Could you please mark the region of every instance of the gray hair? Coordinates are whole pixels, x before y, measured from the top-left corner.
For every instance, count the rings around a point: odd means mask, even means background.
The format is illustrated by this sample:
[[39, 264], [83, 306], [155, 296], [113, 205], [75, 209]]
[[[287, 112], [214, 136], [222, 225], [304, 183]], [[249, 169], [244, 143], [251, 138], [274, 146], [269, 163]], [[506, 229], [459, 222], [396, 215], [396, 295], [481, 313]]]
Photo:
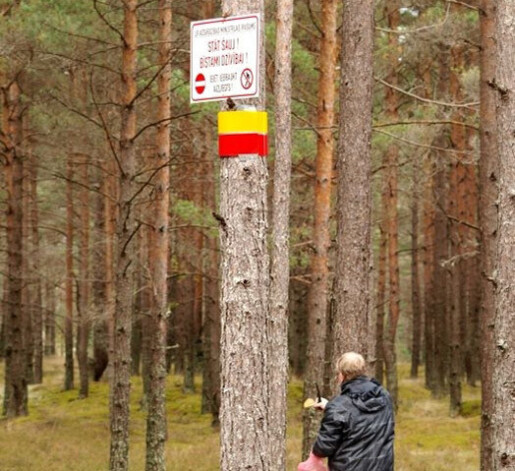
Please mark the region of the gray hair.
[[354, 352], [347, 352], [342, 355], [337, 361], [336, 365], [337, 369], [337, 372], [342, 374], [345, 378], [347, 380], [366, 374], [366, 370], [367, 366], [365, 360], [362, 355]]

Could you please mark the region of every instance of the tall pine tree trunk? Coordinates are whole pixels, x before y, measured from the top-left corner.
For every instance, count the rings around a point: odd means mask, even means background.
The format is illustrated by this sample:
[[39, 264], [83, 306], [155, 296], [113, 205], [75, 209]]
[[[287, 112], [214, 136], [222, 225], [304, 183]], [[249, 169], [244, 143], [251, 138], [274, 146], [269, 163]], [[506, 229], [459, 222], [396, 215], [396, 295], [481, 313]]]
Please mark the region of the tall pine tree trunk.
[[73, 294], [74, 290], [73, 257], [74, 221], [73, 189], [74, 167], [73, 155], [71, 152], [67, 157], [66, 190], [66, 248], [65, 257], [66, 271], [65, 294], [65, 309], [64, 332], [65, 354], [65, 369], [64, 390], [72, 390], [74, 386], [73, 338]]
[[513, 123], [515, 112], [515, 24], [515, 3], [507, 0], [498, 0], [497, 5], [497, 67], [495, 79], [492, 83], [496, 90], [497, 100], [497, 138], [499, 157], [498, 236], [497, 255], [497, 287], [495, 300], [496, 312], [493, 343], [489, 346], [493, 351], [493, 407], [494, 427], [493, 466], [495, 470], [515, 471], [515, 442], [512, 437], [515, 426], [515, 318], [513, 314], [515, 303], [515, 291], [513, 280], [515, 253], [515, 192], [514, 188], [515, 176], [515, 137]]
[[[435, 178], [434, 179], [436, 166], [433, 152], [428, 152], [425, 157], [423, 164], [423, 173], [425, 181], [423, 188], [423, 218], [422, 222], [423, 228], [423, 240], [424, 248], [422, 261], [423, 265], [423, 277], [424, 335], [425, 385], [428, 389], [433, 390], [435, 386], [435, 342], [434, 301], [434, 255], [435, 233]], [[431, 64], [427, 64], [422, 73], [424, 84], [424, 96], [429, 97], [432, 91], [431, 68]]]
[[495, 300], [494, 262], [496, 254], [497, 223], [498, 173], [498, 157], [496, 137], [495, 91], [492, 85], [495, 75], [496, 58], [495, 27], [495, 0], [482, 0], [480, 20], [481, 24], [481, 45], [480, 120], [481, 124], [480, 135], [481, 153], [479, 163], [480, 207], [479, 216], [481, 235], [481, 306], [480, 319], [481, 341], [481, 379], [482, 401], [481, 428], [481, 471], [493, 471], [493, 411], [492, 378], [493, 360]]
[[[387, 184], [387, 218], [388, 246], [388, 271], [389, 277], [388, 312], [388, 320], [385, 332], [384, 353], [387, 387], [391, 395], [394, 407], [398, 408], [398, 384], [396, 350], [396, 341], [397, 327], [400, 315], [400, 283], [398, 245], [398, 227], [399, 223], [398, 208], [398, 163], [399, 151], [396, 141], [388, 145], [386, 160]], [[399, 61], [398, 54], [398, 38], [397, 34], [391, 34], [389, 39], [390, 57], [389, 65], [390, 69], [388, 81], [394, 85], [398, 85], [397, 70]], [[399, 102], [397, 93], [392, 87], [386, 87], [386, 113], [390, 121], [394, 122], [398, 120], [398, 110]], [[400, 20], [400, 0], [390, 0], [385, 8], [389, 29], [395, 31], [399, 28]]]
[[[213, 427], [219, 427], [220, 393], [220, 312], [218, 282], [218, 247], [217, 238], [207, 237], [204, 258], [204, 276], [203, 331], [204, 335], [202, 341], [204, 349], [205, 365], [203, 373], [203, 412], [211, 412]], [[211, 127], [205, 126], [205, 147], [203, 153], [203, 172], [204, 178], [203, 185], [203, 208], [214, 210], [215, 192], [214, 182], [216, 169], [213, 153], [213, 131]], [[208, 0], [203, 3], [203, 18], [210, 18], [214, 16], [215, 5], [214, 0]]]
[[[462, 276], [463, 259], [465, 243], [462, 206], [471, 203], [463, 200], [464, 172], [464, 164], [466, 147], [465, 142], [465, 128], [460, 124], [452, 124], [450, 133], [452, 148], [456, 151], [450, 167], [450, 180], [448, 204], [448, 213], [451, 218], [449, 225], [450, 233], [448, 260], [452, 260], [447, 266], [451, 280], [449, 294], [449, 321], [450, 325], [449, 340], [450, 367], [449, 376], [450, 400], [450, 415], [455, 416], [460, 413], [462, 399], [461, 382], [462, 372], [463, 340], [462, 331], [464, 330], [463, 321], [467, 303]], [[459, 43], [451, 47], [450, 62], [450, 95], [455, 103], [462, 101], [461, 87], [458, 73], [463, 69], [463, 46]], [[452, 120], [458, 123], [464, 118], [460, 111], [454, 111]], [[452, 10], [456, 11], [458, 7], [454, 5]]]
[[28, 393], [26, 373], [26, 354], [24, 342], [24, 320], [22, 316], [22, 285], [23, 243], [22, 224], [23, 220], [22, 205], [23, 177], [23, 162], [19, 147], [21, 143], [21, 117], [20, 88], [17, 81], [13, 81], [5, 88], [1, 88], [2, 98], [2, 138], [4, 147], [5, 165], [5, 179], [7, 191], [6, 225], [7, 241], [7, 275], [6, 279], [7, 305], [5, 316], [5, 379], [3, 412], [8, 418], [28, 414]]
[[340, 112], [337, 166], [338, 170], [337, 209], [336, 213], [337, 225], [337, 252], [335, 288], [334, 294], [336, 305], [335, 323], [334, 324], [333, 361], [346, 351], [358, 351], [368, 358], [370, 341], [369, 334], [371, 263], [370, 231], [371, 217], [371, 199], [370, 178], [371, 170], [372, 92], [373, 78], [372, 63], [374, 20], [374, 2], [370, 0], [349, 0], [343, 4], [343, 14], [340, 95]]
[[29, 145], [29, 149], [28, 156], [29, 166], [27, 174], [29, 179], [30, 201], [31, 255], [31, 277], [33, 285], [33, 302], [31, 311], [33, 320], [34, 356], [34, 383], [39, 384], [43, 381], [43, 357], [44, 353], [43, 340], [43, 321], [42, 282], [40, 272], [40, 242], [39, 229], [38, 186], [38, 161]]
[[80, 202], [80, 219], [81, 223], [79, 257], [79, 276], [78, 289], [79, 293], [77, 333], [77, 361], [79, 369], [79, 397], [82, 398], [88, 397], [89, 393], [88, 348], [90, 325], [89, 300], [90, 287], [89, 274], [90, 207], [89, 188], [89, 158], [86, 154], [77, 155], [80, 168], [81, 179]]
[[122, 91], [120, 144], [118, 153], [120, 192], [118, 201], [119, 213], [116, 222], [116, 242], [115, 302], [112, 374], [110, 386], [110, 428], [111, 432], [110, 471], [127, 471], [129, 464], [129, 425], [130, 375], [131, 371], [130, 344], [132, 326], [133, 284], [135, 259], [134, 250], [137, 229], [135, 219], [133, 201], [135, 192], [134, 183], [136, 158], [134, 138], [136, 133], [136, 109], [134, 101], [137, 94], [136, 74], [138, 25], [137, 20], [137, 0], [126, 0], [121, 3], [124, 11], [123, 50], [121, 75]]
[[33, 320], [32, 315], [34, 300], [32, 273], [30, 261], [31, 257], [31, 238], [30, 215], [31, 208], [30, 197], [30, 184], [28, 172], [29, 161], [28, 156], [28, 147], [26, 141], [26, 137], [28, 133], [27, 124], [27, 116], [25, 115], [22, 120], [22, 131], [21, 144], [19, 151], [23, 156], [23, 169], [22, 212], [23, 216], [22, 225], [23, 249], [24, 253], [22, 263], [22, 277], [23, 281], [22, 296], [22, 317], [24, 320], [24, 326], [23, 331], [26, 356], [26, 376], [28, 384], [34, 384], [34, 337]]
[[92, 305], [94, 316], [94, 320], [92, 325], [93, 335], [93, 377], [94, 381], [98, 381], [106, 369], [108, 361], [108, 318], [106, 298], [105, 266], [106, 254], [106, 236], [105, 231], [106, 227], [105, 214], [107, 201], [109, 176], [104, 162], [99, 162], [95, 176], [96, 181], [95, 185], [99, 190], [94, 196], [94, 223], [93, 232], [92, 275], [93, 279], [92, 286]]
[[[270, 288], [269, 261], [267, 246], [267, 191], [268, 174], [266, 158], [254, 154], [246, 156], [221, 159], [220, 165], [221, 283], [221, 310], [222, 320], [221, 343], [221, 471], [241, 471], [245, 470], [266, 471], [270, 470], [270, 427], [268, 411], [269, 403], [269, 341], [267, 333]], [[223, 0], [222, 5], [223, 15], [241, 15], [249, 13], [261, 13], [259, 67], [259, 98], [247, 101], [262, 111], [265, 104], [264, 4], [264, 0]]]
[[411, 289], [412, 311], [412, 348], [411, 369], [410, 374], [411, 378], [417, 378], [420, 362], [422, 323], [422, 316], [420, 298], [419, 250], [419, 220], [420, 192], [419, 188], [420, 180], [419, 176], [421, 168], [417, 160], [414, 160], [413, 164], [412, 187], [411, 218]]
[[275, 157], [272, 214], [272, 233], [271, 272], [269, 327], [269, 385], [271, 392], [269, 406], [269, 423], [274, 425], [270, 428], [270, 471], [284, 471], [286, 464], [286, 423], [288, 368], [288, 322], [290, 266], [289, 259], [290, 198], [292, 153], [291, 106], [291, 83], [293, 0], [279, 0], [277, 4], [276, 27], [275, 76], [274, 80], [276, 136], [275, 141]]
[[375, 336], [376, 340], [375, 349], [375, 378], [382, 383], [384, 379], [384, 337], [385, 315], [386, 297], [387, 269], [388, 234], [386, 225], [387, 223], [387, 191], [386, 182], [382, 182], [381, 197], [381, 214], [379, 222], [379, 249], [377, 271], [376, 311], [376, 321]]
[[[315, 170], [316, 176], [314, 194], [314, 225], [313, 230], [314, 252], [310, 260], [311, 282], [308, 294], [308, 327], [306, 364], [304, 376], [304, 398], [316, 397], [316, 384], [321, 388], [324, 382], [325, 346], [329, 300], [329, 277], [328, 254], [331, 242], [330, 237], [330, 225], [334, 145], [333, 130], [335, 115], [334, 105], [335, 101], [336, 62], [337, 56], [337, 0], [323, 0], [322, 5], [322, 26], [323, 34], [320, 41], [320, 56], [319, 63], [320, 73], [318, 83], [317, 127], [318, 131]], [[303, 410], [303, 445], [302, 450], [303, 460], [309, 454], [319, 429], [320, 415], [313, 408]]]
[[[449, 287], [447, 278], [448, 272], [445, 263], [448, 259], [449, 254], [448, 239], [449, 230], [448, 211], [448, 156], [446, 152], [439, 151], [436, 165], [434, 186], [436, 211], [434, 224], [435, 230], [432, 286], [433, 290], [434, 326], [434, 385], [433, 394], [439, 397], [445, 395], [449, 368], [449, 346], [448, 291]], [[439, 74], [438, 89], [440, 97], [444, 98], [447, 94], [449, 81], [449, 67], [447, 50], [443, 49], [440, 53], [439, 59]], [[440, 131], [436, 141], [436, 146], [443, 148], [449, 147], [445, 128]]]
[[167, 291], [167, 280], [169, 252], [169, 236], [168, 232], [169, 222], [169, 194], [170, 174], [169, 170], [170, 148], [170, 134], [168, 122], [170, 115], [170, 90], [171, 68], [170, 59], [172, 24], [172, 10], [169, 0], [159, 0], [159, 64], [162, 69], [158, 77], [158, 103], [156, 121], [162, 121], [157, 130], [156, 145], [156, 156], [153, 160], [156, 173], [153, 181], [151, 199], [155, 217], [151, 222], [151, 236], [149, 268], [152, 299], [149, 323], [149, 341], [151, 361], [150, 362], [146, 444], [146, 471], [166, 471], [165, 452], [165, 442], [167, 438], [167, 425], [165, 403], [165, 392], [167, 372], [166, 363], [167, 319], [168, 314]]

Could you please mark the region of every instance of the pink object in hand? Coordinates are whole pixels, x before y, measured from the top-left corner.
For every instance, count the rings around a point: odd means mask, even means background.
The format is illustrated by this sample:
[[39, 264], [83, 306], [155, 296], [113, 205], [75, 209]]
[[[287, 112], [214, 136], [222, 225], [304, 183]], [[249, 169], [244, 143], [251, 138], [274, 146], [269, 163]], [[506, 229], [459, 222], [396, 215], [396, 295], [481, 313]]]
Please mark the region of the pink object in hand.
[[311, 452], [309, 458], [305, 461], [300, 463], [297, 468], [297, 471], [327, 471], [327, 468], [324, 463], [322, 458], [317, 456], [312, 453]]

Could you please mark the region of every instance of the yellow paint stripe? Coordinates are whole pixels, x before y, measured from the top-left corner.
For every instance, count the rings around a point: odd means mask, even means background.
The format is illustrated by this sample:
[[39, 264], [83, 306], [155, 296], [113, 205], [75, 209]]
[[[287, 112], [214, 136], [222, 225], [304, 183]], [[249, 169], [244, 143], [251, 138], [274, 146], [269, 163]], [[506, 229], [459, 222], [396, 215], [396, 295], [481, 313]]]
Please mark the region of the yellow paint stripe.
[[267, 112], [261, 111], [222, 111], [218, 113], [218, 134], [225, 134], [250, 133], [267, 134], [268, 130]]

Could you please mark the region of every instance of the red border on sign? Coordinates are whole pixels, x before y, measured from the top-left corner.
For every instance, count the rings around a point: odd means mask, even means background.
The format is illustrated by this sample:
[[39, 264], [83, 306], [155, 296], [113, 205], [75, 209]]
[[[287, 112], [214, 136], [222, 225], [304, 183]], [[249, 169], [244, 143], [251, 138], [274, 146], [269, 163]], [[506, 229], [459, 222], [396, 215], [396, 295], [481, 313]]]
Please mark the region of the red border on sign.
[[[257, 44], [259, 44], [260, 34], [261, 29], [260, 16], [256, 14], [248, 15], [234, 17], [212, 19], [201, 21], [194, 21], [195, 26], [200, 25], [219, 23], [224, 23], [232, 21], [243, 20], [249, 18], [256, 18], [258, 27], [256, 32], [257, 36]], [[190, 98], [191, 102], [216, 101], [222, 101], [230, 97], [232, 98], [255, 97], [257, 92], [259, 95], [259, 89], [256, 89], [256, 93], [252, 93], [235, 95], [227, 95], [214, 98], [193, 98], [193, 89], [191, 77], [190, 78]], [[255, 80], [259, 85], [259, 52], [258, 50], [256, 65], [256, 76]], [[193, 68], [193, 56], [190, 52], [190, 75]], [[190, 46], [193, 42], [193, 27], [190, 30]]]

